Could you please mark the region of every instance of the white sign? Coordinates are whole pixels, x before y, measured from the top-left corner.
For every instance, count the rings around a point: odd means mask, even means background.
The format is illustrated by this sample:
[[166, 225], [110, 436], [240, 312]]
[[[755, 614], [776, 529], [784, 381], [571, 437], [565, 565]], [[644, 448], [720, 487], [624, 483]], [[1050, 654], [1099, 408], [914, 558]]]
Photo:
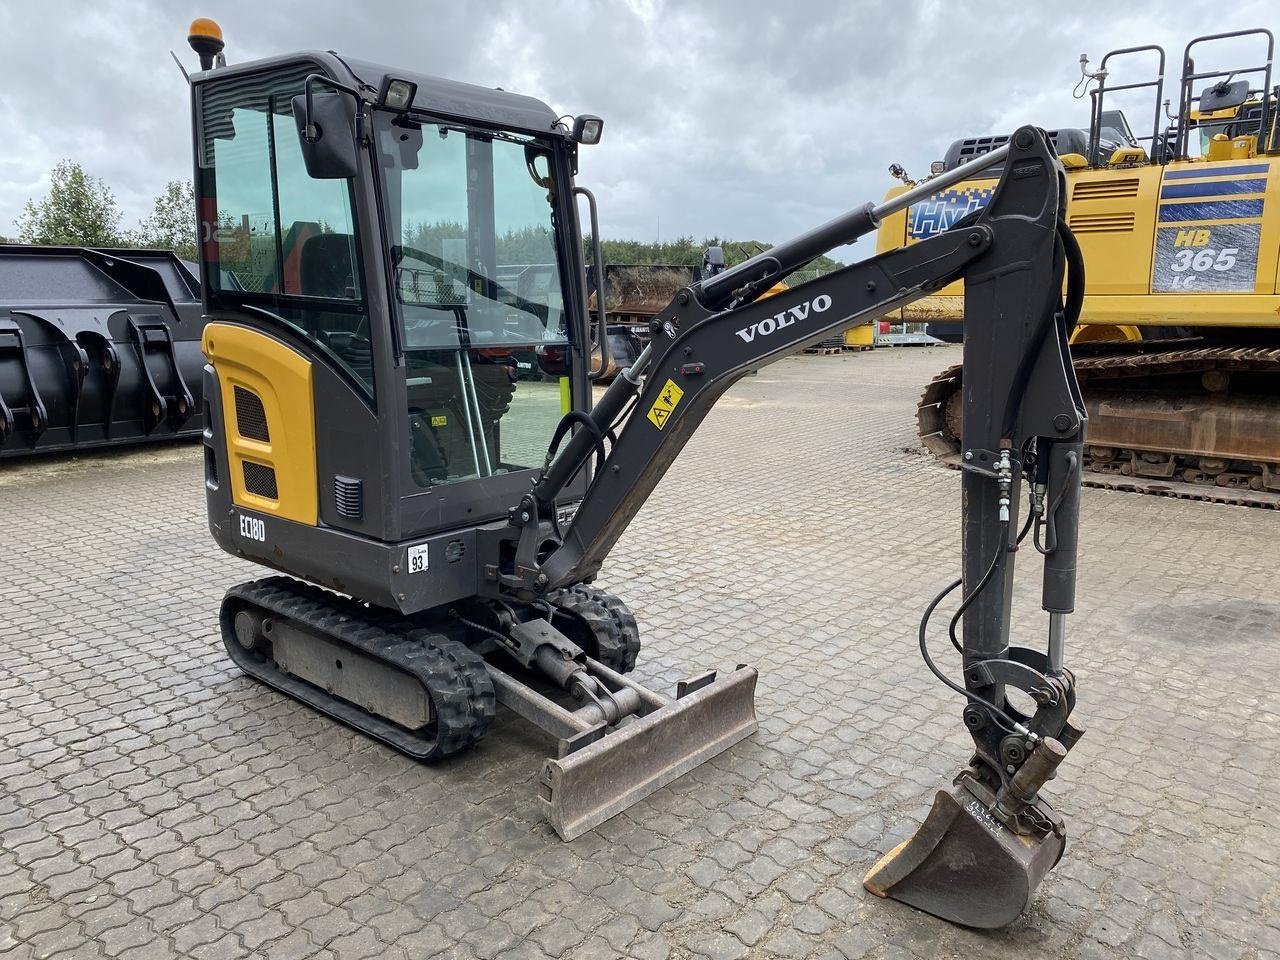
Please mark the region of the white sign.
[[407, 553], [407, 569], [410, 574], [418, 573], [427, 571], [428, 567], [428, 543], [409, 547]]

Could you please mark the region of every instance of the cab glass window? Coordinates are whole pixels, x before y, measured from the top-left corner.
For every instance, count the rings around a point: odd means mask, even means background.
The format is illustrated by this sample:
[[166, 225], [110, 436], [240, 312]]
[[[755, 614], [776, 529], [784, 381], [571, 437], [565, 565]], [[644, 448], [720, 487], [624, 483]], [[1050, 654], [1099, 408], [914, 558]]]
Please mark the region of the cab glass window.
[[375, 120], [388, 222], [388, 257], [394, 269], [396, 301], [406, 354], [410, 476], [422, 488], [540, 467], [555, 428], [569, 404], [568, 371], [571, 323], [567, 320], [565, 292], [577, 277], [566, 277], [560, 253], [562, 231], [556, 209], [557, 186], [553, 177], [552, 145], [527, 136], [382, 113]]
[[300, 67], [288, 72], [259, 77], [235, 77], [201, 86], [199, 97], [199, 199], [201, 248], [212, 301], [228, 306], [251, 304], [270, 310], [300, 330], [372, 397], [372, 347], [360, 271], [350, 181], [312, 179], [305, 169], [292, 110], [292, 97], [302, 94], [305, 76], [314, 69]]

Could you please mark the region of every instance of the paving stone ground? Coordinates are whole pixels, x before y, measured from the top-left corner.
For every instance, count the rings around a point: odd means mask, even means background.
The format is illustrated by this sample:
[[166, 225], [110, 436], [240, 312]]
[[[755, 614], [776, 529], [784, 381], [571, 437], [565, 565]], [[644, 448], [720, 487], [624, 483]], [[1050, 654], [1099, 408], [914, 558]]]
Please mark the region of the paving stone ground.
[[[0, 469], [0, 956], [161, 958], [696, 957], [1025, 957], [1254, 958], [1280, 955], [1280, 841], [1277, 837], [1280, 513], [1095, 490], [1085, 491], [1080, 602], [1068, 639], [1087, 735], [1050, 791], [1070, 828], [1069, 850], [1024, 919], [1000, 933], [968, 932], [864, 893], [862, 873], [918, 824], [934, 793], [967, 758], [959, 702], [930, 679], [914, 648], [920, 610], [958, 567], [958, 475], [935, 467], [914, 444], [913, 405], [925, 378], [956, 358], [954, 349], [790, 359], [740, 383], [725, 397], [623, 539], [601, 581], [632, 601], [647, 640], [637, 676], [664, 687], [702, 667], [751, 662], [760, 667], [759, 734], [572, 844], [562, 844], [540, 818], [533, 789], [546, 742], [506, 715], [474, 753], [432, 767], [416, 764], [240, 676], [222, 654], [214, 620], [223, 591], [257, 570], [218, 552], [205, 531], [200, 458], [194, 445]], [[1044, 633], [1030, 562], [1020, 582], [1015, 635], [1038, 645]]]

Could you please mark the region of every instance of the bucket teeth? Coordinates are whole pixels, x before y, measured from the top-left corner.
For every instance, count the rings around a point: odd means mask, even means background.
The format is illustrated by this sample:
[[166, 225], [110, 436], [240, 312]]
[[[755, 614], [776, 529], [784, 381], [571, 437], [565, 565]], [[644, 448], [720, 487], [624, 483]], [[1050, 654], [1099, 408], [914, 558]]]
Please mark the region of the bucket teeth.
[[540, 796], [545, 815], [563, 840], [572, 840], [754, 733], [757, 728], [754, 700], [757, 670], [742, 666], [730, 674], [693, 689], [671, 703], [626, 724], [561, 759], [548, 759], [543, 767]]
[[[916, 833], [878, 861], [864, 878], [864, 887], [877, 896], [894, 899], [941, 918], [968, 927], [991, 929], [1007, 926], [1028, 908], [1042, 879], [1061, 857], [1066, 842], [1061, 831], [1049, 831], [1041, 837], [1019, 835], [1008, 829], [988, 811], [987, 805], [962, 783], [938, 793], [928, 816]], [[1054, 817], [1042, 801], [1036, 801], [1048, 818]]]

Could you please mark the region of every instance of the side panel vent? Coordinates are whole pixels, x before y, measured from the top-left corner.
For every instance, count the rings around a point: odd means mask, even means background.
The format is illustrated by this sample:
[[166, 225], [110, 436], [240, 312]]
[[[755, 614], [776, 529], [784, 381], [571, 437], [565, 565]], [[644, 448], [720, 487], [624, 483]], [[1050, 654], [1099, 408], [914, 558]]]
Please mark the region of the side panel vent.
[[1135, 215], [1131, 212], [1110, 214], [1086, 214], [1069, 216], [1069, 224], [1073, 232], [1085, 234], [1133, 232], [1135, 225]]
[[265, 410], [261, 398], [255, 393], [236, 384], [234, 391], [237, 431], [242, 438], [268, 443], [270, 438]]
[[243, 464], [244, 482], [246, 491], [251, 494], [273, 500], [278, 500], [278, 493], [275, 470], [269, 466], [246, 460]]
[[1138, 195], [1140, 182], [1138, 178], [1127, 178], [1125, 179], [1110, 179], [1083, 181], [1079, 181], [1074, 184], [1072, 195], [1072, 200], [1109, 199], [1117, 199], [1132, 198]]
[[461, 539], [454, 539], [447, 543], [444, 553], [445, 561], [452, 563], [459, 562], [464, 556], [466, 551], [465, 544]]
[[335, 508], [338, 514], [346, 519], [359, 520], [363, 518], [363, 483], [361, 479], [337, 475], [334, 478], [334, 488]]

